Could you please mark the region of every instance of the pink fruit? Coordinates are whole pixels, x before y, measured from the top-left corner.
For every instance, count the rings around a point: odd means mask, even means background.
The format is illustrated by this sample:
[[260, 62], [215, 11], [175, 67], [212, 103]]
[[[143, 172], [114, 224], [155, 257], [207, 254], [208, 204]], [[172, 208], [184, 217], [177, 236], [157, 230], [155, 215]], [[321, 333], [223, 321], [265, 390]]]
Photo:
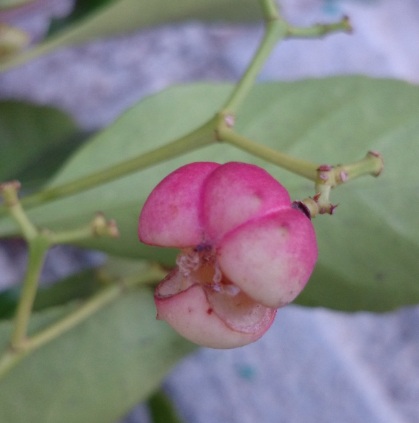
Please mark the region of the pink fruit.
[[309, 279], [317, 259], [317, 247], [314, 229], [310, 220], [299, 210], [293, 208], [287, 190], [264, 170], [254, 165], [233, 162], [222, 165], [209, 162], [197, 162], [181, 167], [164, 178], [150, 194], [141, 212], [139, 222], [139, 239], [146, 244], [167, 247], [179, 247], [181, 251], [177, 259], [177, 265], [156, 288], [155, 297], [158, 318], [166, 321], [183, 336], [200, 345], [216, 348], [229, 348], [241, 346], [255, 341], [261, 337], [271, 325], [276, 313], [276, 309], [289, 303], [300, 293]]

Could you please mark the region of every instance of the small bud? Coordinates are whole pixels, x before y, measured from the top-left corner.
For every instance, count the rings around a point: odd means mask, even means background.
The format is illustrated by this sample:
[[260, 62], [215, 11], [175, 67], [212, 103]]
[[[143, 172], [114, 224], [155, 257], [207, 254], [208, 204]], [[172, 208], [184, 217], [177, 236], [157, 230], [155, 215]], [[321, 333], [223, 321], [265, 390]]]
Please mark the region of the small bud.
[[18, 192], [19, 192], [21, 188], [21, 184], [20, 182], [16, 180], [11, 180], [13, 181], [8, 181], [0, 184], [0, 195], [2, 195], [3, 196], [4, 202], [7, 207], [12, 207], [18, 203], [19, 201]]
[[102, 212], [97, 212], [91, 223], [92, 231], [95, 236], [106, 236], [110, 237], [115, 238], [119, 236], [119, 230], [116, 221], [112, 219], [108, 221], [105, 216]]
[[112, 238], [118, 238], [120, 235], [119, 228], [118, 228], [116, 220], [112, 219], [107, 222], [108, 235]]
[[340, 179], [342, 183], [346, 182], [348, 179], [348, 173], [345, 171], [341, 171], [339, 174]]
[[231, 114], [226, 114], [224, 118], [224, 121], [228, 128], [233, 128], [235, 124], [235, 116]]
[[0, 59], [3, 59], [14, 54], [18, 53], [26, 47], [29, 43], [29, 38], [28, 34], [21, 30], [8, 24], [4, 23], [0, 23]]

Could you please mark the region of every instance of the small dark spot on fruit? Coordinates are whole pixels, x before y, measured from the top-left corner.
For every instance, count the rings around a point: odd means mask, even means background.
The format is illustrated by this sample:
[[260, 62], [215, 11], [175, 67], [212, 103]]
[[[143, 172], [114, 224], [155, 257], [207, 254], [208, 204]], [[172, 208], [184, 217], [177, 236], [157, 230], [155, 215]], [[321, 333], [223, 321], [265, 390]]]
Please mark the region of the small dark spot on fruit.
[[210, 315], [213, 313], [213, 309], [212, 308], [208, 308], [207, 310], [207, 314]]

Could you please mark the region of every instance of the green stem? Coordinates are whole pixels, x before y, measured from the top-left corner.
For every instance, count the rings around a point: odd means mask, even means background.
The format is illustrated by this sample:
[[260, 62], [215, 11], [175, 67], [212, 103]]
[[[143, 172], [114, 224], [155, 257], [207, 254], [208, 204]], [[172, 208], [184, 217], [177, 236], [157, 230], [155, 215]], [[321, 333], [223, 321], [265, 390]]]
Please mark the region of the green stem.
[[22, 207], [20, 202], [18, 202], [8, 209], [11, 215], [20, 228], [25, 239], [27, 240], [34, 239], [37, 235], [37, 229], [28, 218], [25, 212]]
[[264, 18], [266, 22], [280, 18], [278, 5], [276, 4], [275, 0], [260, 0], [260, 4]]
[[332, 32], [343, 31], [350, 32], [352, 29], [348, 18], [344, 17], [341, 21], [329, 24], [320, 24], [305, 28], [292, 27], [282, 18], [275, 0], [260, 0], [262, 10], [266, 24], [265, 34], [251, 62], [243, 76], [234, 89], [230, 97], [220, 112], [225, 115], [234, 115], [252, 88], [259, 73], [269, 57], [272, 51], [281, 40], [290, 37], [318, 37]]
[[345, 16], [338, 22], [327, 24], [318, 24], [308, 27], [295, 27], [289, 26], [287, 34], [288, 37], [303, 38], [317, 38], [323, 36], [332, 32], [341, 31], [350, 32], [352, 31], [352, 27], [350, 23], [349, 18]]
[[53, 188], [48, 188], [33, 195], [24, 198], [20, 201], [26, 209], [64, 197], [73, 195], [79, 192], [84, 191], [143, 169], [193, 150], [209, 145], [214, 142], [214, 119], [212, 119], [190, 133], [161, 147], [116, 165]]
[[17, 181], [11, 181], [0, 184], [0, 194], [3, 196], [4, 202], [5, 211], [8, 211], [19, 227], [25, 239], [28, 240], [35, 238], [37, 236], [38, 232], [36, 228], [32, 223], [27, 216], [20, 203], [18, 194], [20, 189], [20, 183]]
[[0, 379], [17, 364], [17, 363], [24, 355], [23, 351], [17, 352], [10, 349], [7, 349], [0, 358]]
[[107, 220], [105, 216], [101, 213], [97, 213], [89, 224], [83, 227], [71, 230], [56, 232], [46, 232], [44, 236], [47, 236], [51, 245], [60, 244], [67, 244], [94, 237], [110, 237], [115, 238], [119, 236], [119, 231], [116, 222], [113, 220]]
[[28, 264], [25, 278], [23, 284], [19, 302], [15, 318], [11, 340], [11, 349], [18, 350], [22, 349], [26, 341], [27, 331], [30, 317], [37, 290], [40, 273], [44, 262], [44, 258], [49, 246], [49, 241], [41, 235], [39, 235], [29, 241], [28, 258]]
[[63, 244], [68, 244], [72, 243], [93, 237], [94, 235], [91, 225], [71, 230], [56, 232], [48, 233], [48, 237], [52, 245]]
[[227, 114], [235, 114], [240, 106], [251, 90], [255, 82], [256, 78], [266, 61], [269, 57], [273, 49], [281, 39], [285, 38], [288, 28], [287, 23], [275, 15], [276, 19], [267, 22], [265, 34], [251, 62], [243, 76], [234, 89], [230, 97], [225, 104], [222, 110], [222, 113]]
[[356, 162], [346, 165], [342, 165], [335, 168], [337, 184], [346, 182], [365, 175], [379, 176], [382, 171], [384, 167], [384, 164], [382, 156], [379, 153], [370, 151], [364, 158]]
[[313, 181], [316, 181], [317, 177], [317, 171], [318, 165], [286, 154], [255, 142], [239, 134], [228, 128], [224, 128], [218, 132], [220, 139], [245, 151], [252, 154], [301, 176]]

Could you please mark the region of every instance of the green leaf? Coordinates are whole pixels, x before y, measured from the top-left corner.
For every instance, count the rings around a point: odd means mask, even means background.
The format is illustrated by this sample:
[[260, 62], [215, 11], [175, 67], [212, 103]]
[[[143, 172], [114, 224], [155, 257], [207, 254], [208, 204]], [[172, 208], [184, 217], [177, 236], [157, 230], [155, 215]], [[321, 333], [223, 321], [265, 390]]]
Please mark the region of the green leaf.
[[20, 291], [18, 288], [14, 287], [0, 292], [0, 319], [11, 318], [13, 315], [16, 309]]
[[75, 123], [68, 115], [52, 107], [34, 105], [16, 101], [5, 101], [0, 103], [0, 181], [11, 179], [20, 179], [23, 185], [30, 184], [31, 188], [36, 183], [42, 182], [54, 172], [64, 159], [62, 152], [69, 154], [78, 144], [70, 137], [76, 133]]
[[32, 191], [37, 188], [39, 188], [51, 178], [69, 157], [88, 137], [88, 133], [81, 132], [77, 132], [67, 137], [62, 138], [55, 143], [42, 149], [39, 153], [31, 157], [26, 165], [19, 170], [13, 177], [21, 182], [25, 190], [29, 189]]
[[[320, 252], [319, 262], [310, 283], [297, 302], [302, 304], [348, 310], [386, 311], [402, 305], [419, 303], [419, 285], [416, 278], [419, 273], [419, 221], [416, 210], [411, 204], [418, 195], [418, 170], [416, 161], [419, 154], [418, 132], [419, 88], [402, 82], [354, 77], [340, 77], [287, 83], [269, 83], [256, 86], [238, 116], [237, 129], [246, 136], [299, 157], [319, 163], [348, 163], [362, 158], [368, 150], [379, 150], [385, 157], [385, 170], [379, 178], [365, 177], [338, 188], [332, 194], [332, 201], [340, 204], [334, 216], [322, 216], [315, 219]], [[137, 222], [141, 205], [154, 186], [168, 173], [183, 164], [193, 161], [211, 160], [221, 162], [236, 160], [262, 165], [288, 188], [293, 199], [302, 199], [314, 194], [314, 184], [227, 145], [215, 144], [199, 151], [191, 153], [103, 186], [32, 210], [30, 214], [37, 224], [57, 229], [85, 223], [97, 209], [117, 220], [122, 235], [119, 240], [94, 239], [84, 245], [120, 255], [154, 259], [173, 266], [174, 251], [141, 245], [137, 239]], [[58, 185], [148, 151], [188, 132], [213, 116], [231, 90], [229, 85], [203, 84], [173, 88], [147, 99], [127, 112], [113, 125], [95, 137], [72, 158], [53, 181], [52, 185]], [[0, 221], [0, 233], [13, 232], [13, 223], [7, 218]]]
[[178, 21], [203, 19], [207, 20], [252, 21], [261, 17], [260, 8], [258, 2], [253, 0], [232, 0], [228, 1], [220, 0], [179, 0], [175, 1], [165, 0], [113, 0], [102, 6], [97, 8], [96, 13], [84, 14], [84, 18], [75, 20], [73, 25], [68, 26], [54, 36], [47, 39], [35, 47], [15, 56], [0, 64], [0, 71], [5, 70], [52, 51], [57, 48], [72, 44], [76, 44], [101, 37], [111, 36], [149, 26]]
[[[11, 423], [41, 422], [46, 423], [78, 423], [82, 422], [97, 423], [113, 423], [141, 400], [145, 400], [158, 386], [169, 369], [183, 356], [192, 350], [192, 345], [181, 339], [164, 323], [156, 320], [152, 294], [148, 289], [140, 289], [126, 294], [118, 300], [103, 309], [91, 318], [24, 359], [0, 381], [0, 421]], [[75, 304], [35, 314], [33, 321], [33, 329], [43, 327], [75, 309]], [[7, 338], [11, 328], [9, 323], [0, 322], [0, 346], [5, 347]]]

